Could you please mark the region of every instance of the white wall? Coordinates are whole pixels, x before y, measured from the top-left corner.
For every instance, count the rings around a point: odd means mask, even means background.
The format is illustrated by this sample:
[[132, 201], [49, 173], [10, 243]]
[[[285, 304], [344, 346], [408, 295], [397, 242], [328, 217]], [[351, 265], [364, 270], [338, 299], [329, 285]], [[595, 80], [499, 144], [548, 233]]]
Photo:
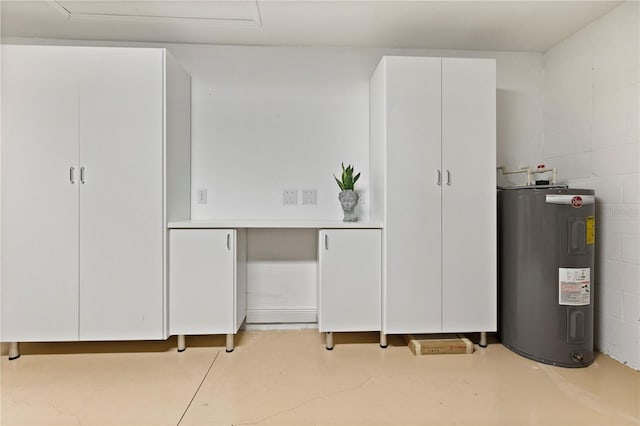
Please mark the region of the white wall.
[[[357, 188], [361, 195], [361, 218], [368, 218], [369, 77], [382, 55], [495, 57], [498, 63], [498, 162], [507, 162], [517, 154], [509, 146], [530, 146], [533, 158], [542, 138], [542, 85], [541, 58], [540, 54], [381, 49], [204, 46], [172, 45], [171, 51], [192, 75], [193, 128], [192, 143], [193, 196], [192, 215], [193, 219], [228, 218], [342, 218], [332, 174], [340, 172], [340, 162], [354, 163], [363, 176]], [[282, 190], [289, 189], [317, 189], [318, 202], [317, 206], [286, 206], [282, 204]], [[208, 203], [204, 205], [196, 203], [198, 189], [208, 189]]]
[[[368, 59], [351, 51], [258, 47], [200, 46], [175, 46], [171, 49], [193, 76], [193, 150], [193, 188], [208, 188], [209, 201], [207, 205], [192, 203], [193, 219], [210, 218], [343, 218], [337, 199], [338, 188], [331, 174], [340, 172], [341, 162], [352, 163], [363, 176], [355, 188], [361, 191], [366, 205], [366, 192], [368, 188]], [[284, 189], [297, 189], [299, 199], [303, 189], [317, 189], [317, 205], [286, 205], [282, 201]], [[363, 219], [368, 218], [368, 207], [360, 211]]]
[[544, 56], [544, 142], [541, 152], [544, 164], [559, 168], [559, 178], [575, 187], [595, 188], [597, 197], [596, 260], [595, 268], [596, 348], [635, 369], [640, 369], [640, 259], [639, 250], [640, 232], [639, 147], [640, 93], [639, 40], [639, 2], [627, 2], [551, 49]]

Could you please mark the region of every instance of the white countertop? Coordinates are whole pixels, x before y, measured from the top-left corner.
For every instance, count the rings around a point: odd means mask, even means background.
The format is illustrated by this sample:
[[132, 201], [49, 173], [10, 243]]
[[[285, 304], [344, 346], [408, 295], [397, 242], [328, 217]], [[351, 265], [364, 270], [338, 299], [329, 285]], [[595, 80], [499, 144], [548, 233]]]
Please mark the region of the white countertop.
[[346, 222], [339, 220], [300, 220], [238, 219], [214, 219], [210, 220], [190, 220], [169, 222], [168, 227], [171, 229], [196, 229], [219, 228], [297, 228], [320, 229], [381, 229], [383, 225], [379, 222], [368, 221], [356, 222]]

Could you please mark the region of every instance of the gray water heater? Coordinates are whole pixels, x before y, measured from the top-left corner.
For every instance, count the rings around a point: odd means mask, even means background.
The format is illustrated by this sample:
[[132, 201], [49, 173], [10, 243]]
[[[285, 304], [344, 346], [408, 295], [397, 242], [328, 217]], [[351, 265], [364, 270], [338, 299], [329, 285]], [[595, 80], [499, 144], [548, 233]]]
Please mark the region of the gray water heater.
[[595, 227], [595, 198], [593, 190], [530, 186], [522, 188], [505, 188], [498, 191], [499, 251], [499, 337], [504, 345], [515, 352], [539, 362], [566, 367], [585, 367], [593, 362], [593, 333], [594, 303], [593, 294]]

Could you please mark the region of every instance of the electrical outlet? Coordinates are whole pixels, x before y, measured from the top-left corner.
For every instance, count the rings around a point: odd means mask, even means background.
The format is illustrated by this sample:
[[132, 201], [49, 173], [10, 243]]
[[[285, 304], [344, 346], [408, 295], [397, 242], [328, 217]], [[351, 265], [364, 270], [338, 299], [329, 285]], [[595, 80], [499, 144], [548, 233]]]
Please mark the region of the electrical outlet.
[[283, 193], [283, 205], [296, 205], [297, 203], [297, 190], [284, 190]]
[[207, 189], [199, 189], [197, 195], [198, 195], [197, 202], [199, 204], [207, 204]]
[[305, 205], [313, 205], [317, 204], [317, 191], [314, 189], [308, 189], [302, 191], [302, 204]]

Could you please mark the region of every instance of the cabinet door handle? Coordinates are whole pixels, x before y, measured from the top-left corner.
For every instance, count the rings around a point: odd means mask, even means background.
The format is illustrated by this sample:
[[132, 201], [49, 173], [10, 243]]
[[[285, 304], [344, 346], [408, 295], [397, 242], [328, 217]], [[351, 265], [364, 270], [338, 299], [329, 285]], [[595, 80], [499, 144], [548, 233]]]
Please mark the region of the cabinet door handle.
[[230, 238], [230, 234], [228, 232], [226, 241], [227, 249], [230, 250], [231, 250]]
[[328, 234], [325, 234], [324, 236], [324, 240], [325, 250], [328, 250]]
[[80, 169], [80, 181], [83, 185], [84, 184], [86, 183], [85, 176], [85, 168], [83, 165]]
[[446, 183], [448, 187], [449, 186], [451, 185], [451, 174], [449, 170], [447, 168], [446, 173], [447, 179]]
[[441, 173], [440, 169], [436, 169], [436, 183], [439, 187], [441, 184]]
[[75, 184], [76, 183], [75, 178], [75, 167], [71, 166], [69, 170], [69, 179], [71, 184]]

